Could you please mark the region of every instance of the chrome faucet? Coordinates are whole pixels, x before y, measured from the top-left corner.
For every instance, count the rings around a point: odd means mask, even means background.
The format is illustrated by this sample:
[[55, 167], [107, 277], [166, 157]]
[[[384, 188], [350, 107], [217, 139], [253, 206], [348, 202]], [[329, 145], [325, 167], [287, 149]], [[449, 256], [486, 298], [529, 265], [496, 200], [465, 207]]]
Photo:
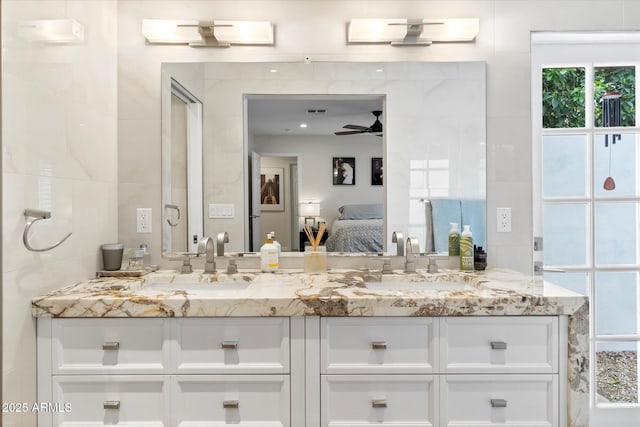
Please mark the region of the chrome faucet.
[[402, 233], [398, 231], [394, 231], [392, 235], [392, 243], [396, 243], [397, 255], [398, 256], [404, 256], [404, 244], [403, 235]]
[[416, 255], [419, 251], [419, 243], [416, 237], [408, 237], [406, 241], [406, 255], [405, 268], [405, 272], [411, 273], [416, 271]]
[[217, 256], [224, 256], [224, 244], [229, 242], [229, 236], [227, 232], [219, 232], [217, 236]]
[[216, 271], [215, 259], [214, 248], [213, 240], [209, 237], [204, 237], [199, 241], [197, 251], [198, 255], [201, 254], [205, 254], [204, 273], [215, 273]]

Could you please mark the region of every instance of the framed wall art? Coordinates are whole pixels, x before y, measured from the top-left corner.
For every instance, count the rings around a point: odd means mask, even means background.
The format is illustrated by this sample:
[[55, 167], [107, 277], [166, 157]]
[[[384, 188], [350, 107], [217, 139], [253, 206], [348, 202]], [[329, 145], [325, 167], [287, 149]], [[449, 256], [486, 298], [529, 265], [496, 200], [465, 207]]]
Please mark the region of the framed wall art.
[[260, 177], [261, 199], [261, 211], [280, 211], [284, 210], [284, 193], [283, 189], [284, 173], [284, 168], [262, 167]]
[[333, 185], [355, 185], [355, 157], [333, 157]]

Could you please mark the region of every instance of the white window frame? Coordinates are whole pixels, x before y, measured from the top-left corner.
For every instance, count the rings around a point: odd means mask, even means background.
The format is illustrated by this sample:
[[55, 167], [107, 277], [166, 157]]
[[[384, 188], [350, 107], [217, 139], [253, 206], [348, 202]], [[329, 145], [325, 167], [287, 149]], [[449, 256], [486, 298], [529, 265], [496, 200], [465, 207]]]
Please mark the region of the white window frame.
[[[640, 417], [640, 404], [598, 404], [595, 389], [595, 371], [596, 343], [610, 341], [635, 341], [640, 354], [640, 335], [617, 335], [597, 336], [595, 332], [595, 303], [592, 299], [595, 291], [595, 273], [600, 272], [622, 271], [640, 273], [640, 250], [636, 255], [636, 264], [628, 266], [595, 266], [595, 207], [597, 201], [626, 202], [640, 203], [640, 195], [628, 197], [604, 197], [594, 195], [593, 176], [595, 166], [593, 142], [595, 137], [605, 133], [602, 128], [594, 128], [593, 93], [593, 67], [632, 65], [636, 66], [636, 128], [607, 128], [606, 134], [630, 132], [640, 136], [640, 87], [640, 32], [592, 33], [532, 33], [531, 64], [533, 198], [533, 236], [543, 236], [543, 208], [545, 204], [558, 203], [584, 203], [588, 205], [587, 220], [587, 257], [585, 266], [543, 266], [546, 268], [571, 272], [586, 272], [590, 301], [590, 427], [613, 426], [619, 427], [636, 426]], [[585, 135], [587, 146], [587, 192], [585, 197], [555, 198], [542, 198], [542, 149], [544, 135]], [[542, 89], [541, 80], [543, 68], [564, 68], [568, 67], [585, 67], [585, 128], [542, 129]], [[543, 261], [541, 252], [534, 255], [534, 262]], [[640, 311], [637, 315], [638, 329], [640, 331]], [[640, 159], [636, 159], [636, 163], [640, 171]], [[640, 292], [638, 292], [638, 307], [640, 307]]]

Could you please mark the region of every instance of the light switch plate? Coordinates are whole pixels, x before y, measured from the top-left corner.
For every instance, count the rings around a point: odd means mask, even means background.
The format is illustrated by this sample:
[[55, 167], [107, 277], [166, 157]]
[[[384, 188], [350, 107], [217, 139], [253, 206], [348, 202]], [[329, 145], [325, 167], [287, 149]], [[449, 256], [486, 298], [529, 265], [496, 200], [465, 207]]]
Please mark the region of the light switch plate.
[[234, 204], [209, 204], [209, 218], [234, 218]]

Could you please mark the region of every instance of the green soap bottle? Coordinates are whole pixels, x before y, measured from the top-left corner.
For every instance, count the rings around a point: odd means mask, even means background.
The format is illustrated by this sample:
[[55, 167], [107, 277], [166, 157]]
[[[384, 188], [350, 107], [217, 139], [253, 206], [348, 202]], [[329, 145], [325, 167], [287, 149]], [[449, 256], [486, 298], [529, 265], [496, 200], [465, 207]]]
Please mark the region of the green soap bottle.
[[453, 222], [449, 224], [451, 224], [451, 228], [448, 235], [448, 256], [460, 256], [460, 233], [458, 228], [458, 224]]
[[474, 249], [472, 233], [471, 233], [469, 225], [463, 225], [463, 231], [460, 238], [460, 270], [465, 271], [474, 271]]

